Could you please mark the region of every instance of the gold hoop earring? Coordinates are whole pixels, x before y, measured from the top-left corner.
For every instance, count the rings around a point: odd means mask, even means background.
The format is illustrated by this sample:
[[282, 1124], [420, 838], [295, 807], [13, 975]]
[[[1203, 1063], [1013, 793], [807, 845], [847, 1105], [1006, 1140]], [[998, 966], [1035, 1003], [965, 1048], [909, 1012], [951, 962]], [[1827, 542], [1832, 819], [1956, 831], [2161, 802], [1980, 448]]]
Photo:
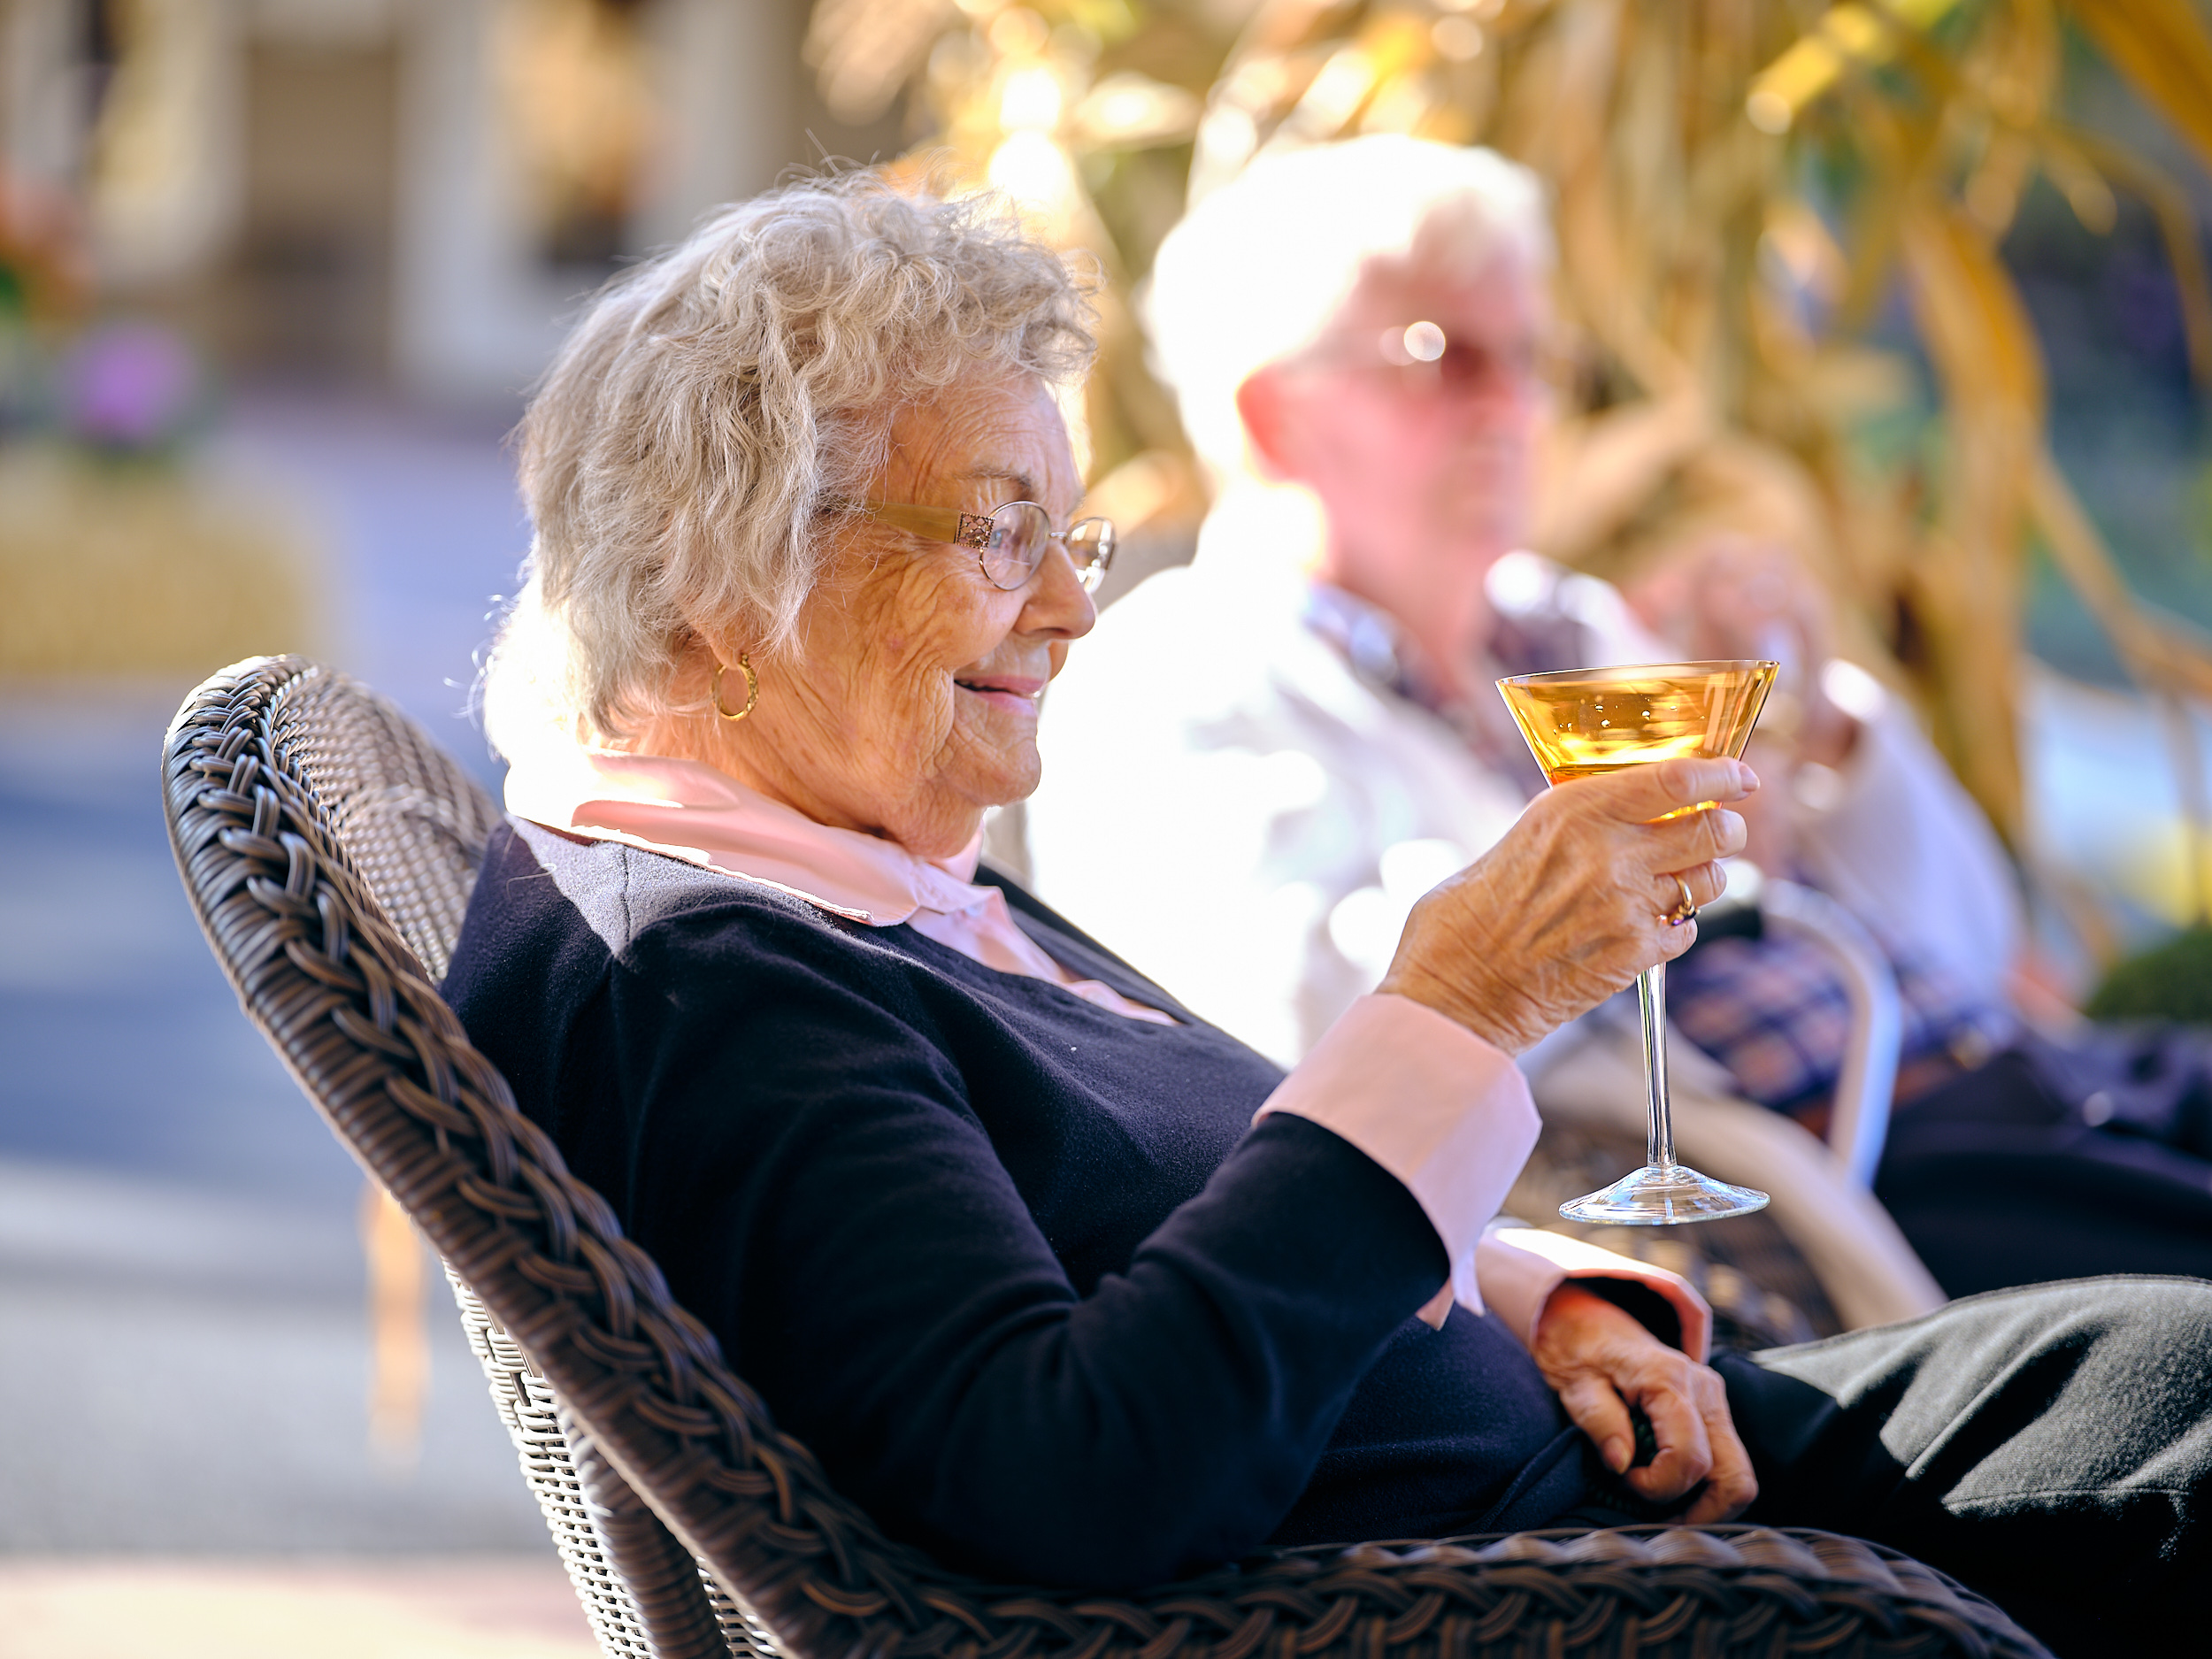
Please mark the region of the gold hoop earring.
[[727, 709], [722, 697], [722, 682], [726, 666], [718, 660], [711, 681], [711, 698], [714, 710], [720, 718], [733, 724], [743, 720], [753, 712], [758, 702], [759, 691], [757, 678], [749, 664], [749, 654], [740, 653], [736, 664], [744, 675], [748, 690], [747, 701], [742, 710], [733, 711]]

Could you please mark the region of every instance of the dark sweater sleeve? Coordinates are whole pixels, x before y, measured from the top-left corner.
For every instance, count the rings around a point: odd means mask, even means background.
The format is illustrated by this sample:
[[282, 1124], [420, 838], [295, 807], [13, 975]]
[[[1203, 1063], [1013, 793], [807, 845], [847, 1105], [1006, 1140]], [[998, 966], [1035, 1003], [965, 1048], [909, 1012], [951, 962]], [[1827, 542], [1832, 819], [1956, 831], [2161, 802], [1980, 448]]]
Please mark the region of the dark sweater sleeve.
[[1298, 1118], [1271, 1117], [1242, 1138], [1205, 1187], [1142, 1240], [1127, 1268], [1079, 1296], [987, 1133], [925, 995], [856, 981], [853, 944], [815, 922], [753, 910], [736, 938], [727, 919], [686, 917], [645, 928], [616, 971], [613, 1014], [628, 1105], [634, 1230], [788, 1428], [813, 1448], [837, 1484], [887, 1527], [975, 1571], [1033, 1581], [1137, 1586], [1247, 1552], [1269, 1536], [1304, 1487], [1356, 1385], [1395, 1331], [1443, 1282], [1444, 1248], [1402, 1184], [1331, 1132]]

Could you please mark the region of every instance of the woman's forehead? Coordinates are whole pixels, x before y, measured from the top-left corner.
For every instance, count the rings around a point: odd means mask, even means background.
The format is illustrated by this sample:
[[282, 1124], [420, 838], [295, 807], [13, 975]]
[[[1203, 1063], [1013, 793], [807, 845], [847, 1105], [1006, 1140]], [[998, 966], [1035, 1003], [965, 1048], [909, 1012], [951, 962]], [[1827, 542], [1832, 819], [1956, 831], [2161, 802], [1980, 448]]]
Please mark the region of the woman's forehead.
[[1080, 490], [1065, 426], [1049, 390], [1034, 378], [957, 382], [926, 403], [907, 406], [894, 421], [885, 483], [968, 500], [979, 495], [993, 496], [990, 505], [1014, 499], [1032, 499], [1051, 507], [1069, 506]]

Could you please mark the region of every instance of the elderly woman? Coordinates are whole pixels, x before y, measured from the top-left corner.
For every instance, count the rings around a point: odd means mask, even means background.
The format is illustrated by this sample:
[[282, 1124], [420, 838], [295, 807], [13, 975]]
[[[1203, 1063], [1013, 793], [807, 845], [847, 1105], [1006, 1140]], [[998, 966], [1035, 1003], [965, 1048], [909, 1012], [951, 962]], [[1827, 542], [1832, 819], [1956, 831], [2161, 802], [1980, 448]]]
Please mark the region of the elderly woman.
[[1094, 617], [1088, 592], [1111, 553], [1111, 529], [1080, 518], [1080, 484], [1056, 400], [1088, 356], [1084, 291], [1057, 259], [983, 207], [907, 197], [863, 177], [803, 184], [728, 210], [611, 286], [580, 323], [525, 418], [524, 482], [538, 531], [528, 581], [490, 668], [486, 702], [514, 817], [491, 849], [446, 989], [474, 1037], [780, 1417], [887, 1529], [981, 1573], [1102, 1586], [1157, 1580], [1262, 1544], [1742, 1511], [1886, 1537], [1993, 1587], [2063, 1633], [2076, 1614], [2035, 1589], [2093, 1537], [2116, 1549], [2101, 1596], [2154, 1624], [2204, 1563], [2199, 1504], [2212, 1457], [2212, 1291], [2176, 1282], [2117, 1281], [1985, 1300], [1914, 1325], [1705, 1366], [1706, 1311], [1686, 1286], [1605, 1253], [1489, 1225], [1537, 1127], [1512, 1055], [1688, 942], [1743, 826], [1726, 806], [1756, 786], [1738, 763], [1684, 760], [1562, 787], [1415, 910], [1389, 974], [1286, 1076], [976, 861], [982, 814], [1034, 787], [1036, 700]]

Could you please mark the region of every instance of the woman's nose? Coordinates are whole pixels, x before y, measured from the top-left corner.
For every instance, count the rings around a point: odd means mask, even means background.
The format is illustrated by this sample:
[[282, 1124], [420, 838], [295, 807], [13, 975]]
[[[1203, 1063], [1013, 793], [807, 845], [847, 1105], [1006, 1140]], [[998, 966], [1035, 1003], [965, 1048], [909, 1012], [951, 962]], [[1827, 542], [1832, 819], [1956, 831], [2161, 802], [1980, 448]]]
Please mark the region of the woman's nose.
[[1025, 589], [1025, 603], [1016, 628], [1022, 633], [1070, 640], [1080, 638], [1092, 630], [1096, 619], [1096, 605], [1064, 548], [1056, 540], [1048, 547], [1038, 569]]

